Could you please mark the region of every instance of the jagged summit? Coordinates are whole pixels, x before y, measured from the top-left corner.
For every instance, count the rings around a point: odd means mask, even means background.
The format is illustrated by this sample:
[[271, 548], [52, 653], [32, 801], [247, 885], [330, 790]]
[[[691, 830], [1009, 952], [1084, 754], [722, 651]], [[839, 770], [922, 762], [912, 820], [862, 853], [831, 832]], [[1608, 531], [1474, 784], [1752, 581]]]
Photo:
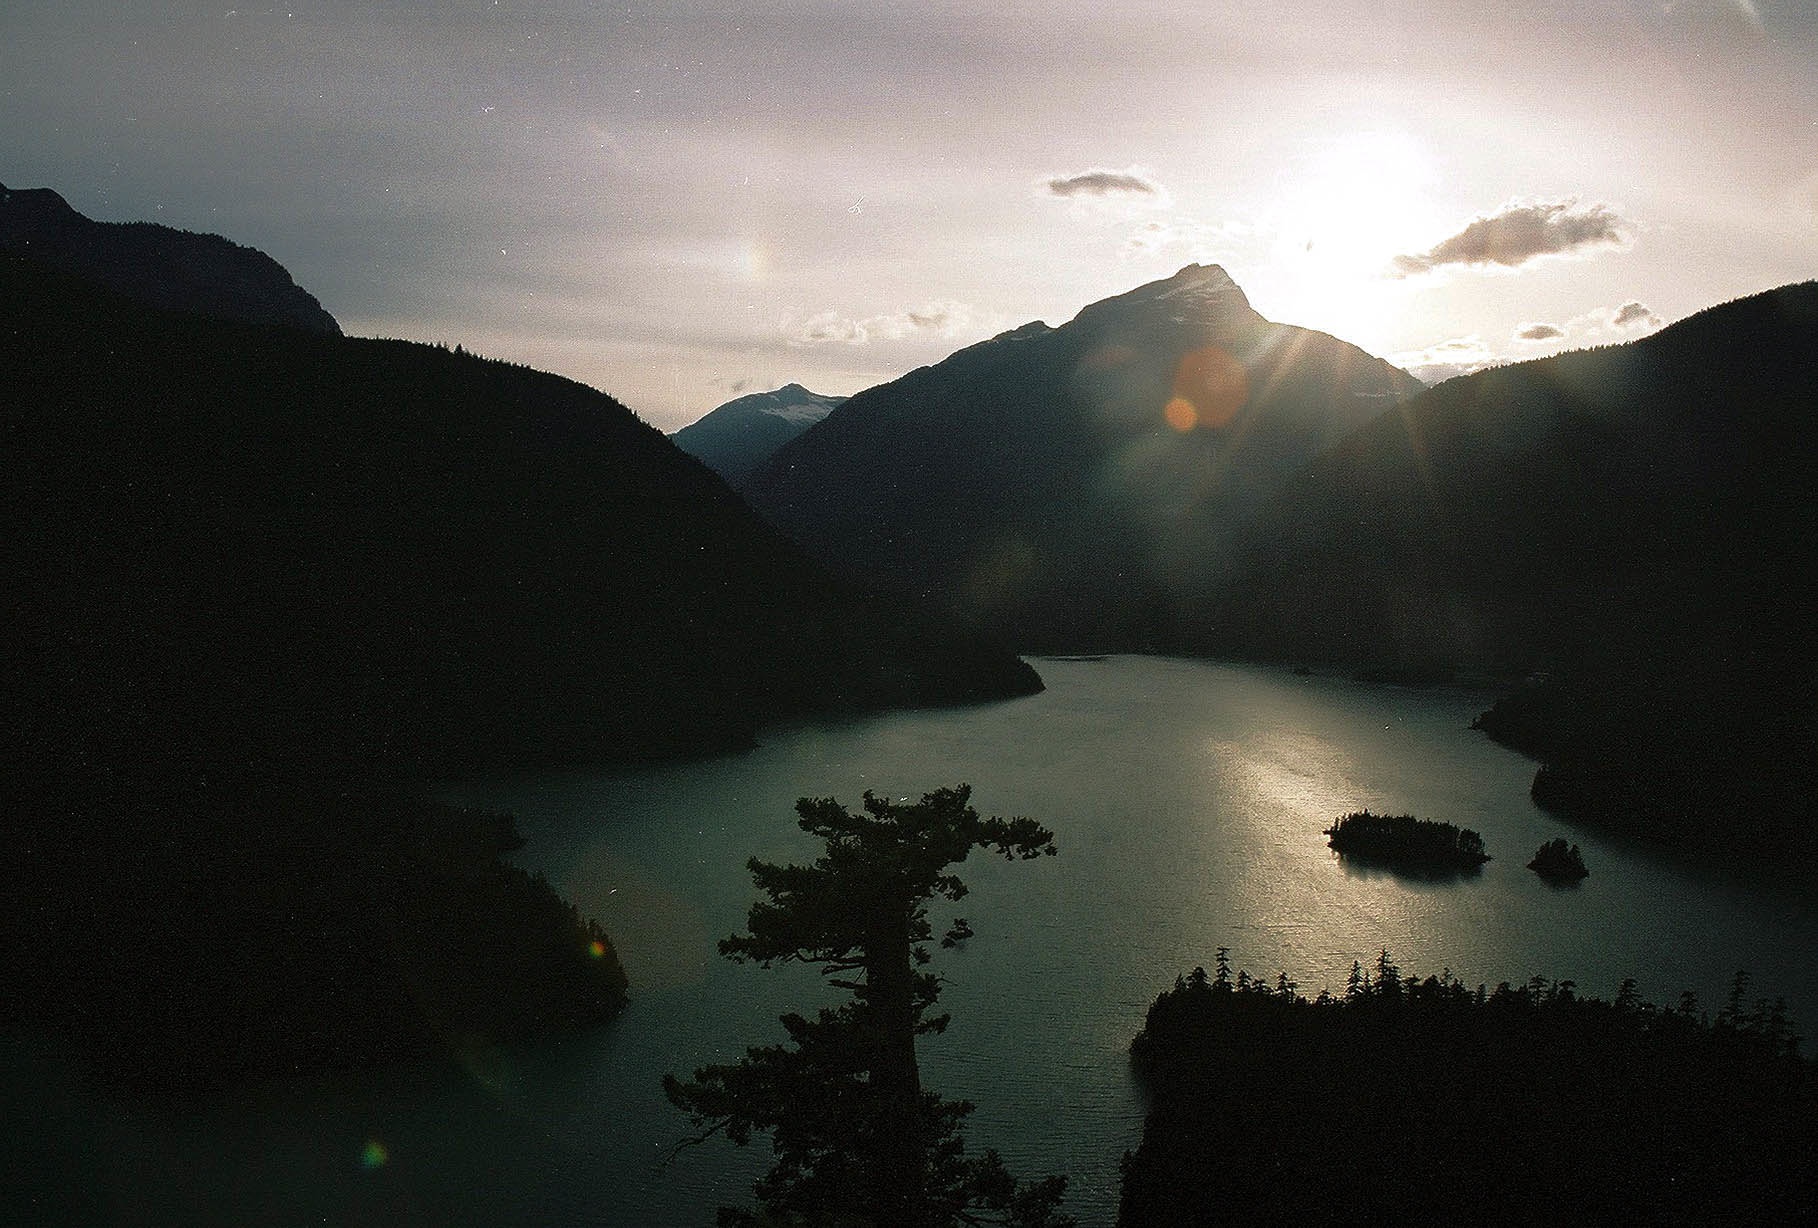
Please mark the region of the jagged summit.
[[1072, 327], [1096, 327], [1159, 311], [1174, 324], [1214, 323], [1237, 319], [1248, 322], [1256, 317], [1243, 291], [1221, 266], [1189, 264], [1168, 278], [1147, 283], [1125, 293], [1093, 303], [1081, 310], [1072, 322]]
[[0, 250], [11, 251], [107, 287], [130, 298], [158, 308], [264, 324], [281, 324], [311, 332], [340, 335], [340, 326], [312, 295], [298, 287], [287, 270], [269, 255], [213, 234], [201, 234], [147, 222], [109, 223], [94, 221], [74, 209], [61, 195], [49, 188], [19, 189], [0, 185]]

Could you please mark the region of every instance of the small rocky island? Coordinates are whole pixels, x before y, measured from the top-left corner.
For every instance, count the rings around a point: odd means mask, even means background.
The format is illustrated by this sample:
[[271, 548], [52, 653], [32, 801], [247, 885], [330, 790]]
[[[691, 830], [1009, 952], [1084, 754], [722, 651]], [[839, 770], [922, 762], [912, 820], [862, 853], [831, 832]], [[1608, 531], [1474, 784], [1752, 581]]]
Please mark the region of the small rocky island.
[[1577, 844], [1570, 844], [1563, 838], [1557, 838], [1542, 845], [1527, 866], [1542, 878], [1552, 882], [1577, 882], [1589, 875]]
[[1400, 873], [1425, 876], [1468, 875], [1478, 873], [1489, 858], [1479, 833], [1440, 821], [1418, 819], [1411, 815], [1385, 816], [1366, 810], [1345, 815], [1324, 831], [1330, 847], [1342, 857], [1381, 866]]

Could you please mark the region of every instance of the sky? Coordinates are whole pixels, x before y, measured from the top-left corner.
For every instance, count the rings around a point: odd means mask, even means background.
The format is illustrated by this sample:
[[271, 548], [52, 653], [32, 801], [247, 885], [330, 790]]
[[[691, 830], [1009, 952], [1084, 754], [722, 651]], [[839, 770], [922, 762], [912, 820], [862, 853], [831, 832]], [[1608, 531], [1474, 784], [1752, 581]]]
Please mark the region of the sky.
[[1810, 0], [1400, 0], [976, 3], [947, 0], [610, 3], [496, 0], [159, 3], [140, 0], [0, 0], [0, 184], [53, 188], [88, 216], [219, 233], [277, 257], [352, 334], [441, 342], [558, 372], [608, 392], [666, 431], [737, 395], [797, 381], [818, 392], [848, 395], [1034, 318], [1061, 324], [1083, 306], [1197, 262], [1222, 264], [1266, 317], [1331, 333], [1425, 376], [1636, 337], [1717, 302], [1818, 275], [1818, 4]]

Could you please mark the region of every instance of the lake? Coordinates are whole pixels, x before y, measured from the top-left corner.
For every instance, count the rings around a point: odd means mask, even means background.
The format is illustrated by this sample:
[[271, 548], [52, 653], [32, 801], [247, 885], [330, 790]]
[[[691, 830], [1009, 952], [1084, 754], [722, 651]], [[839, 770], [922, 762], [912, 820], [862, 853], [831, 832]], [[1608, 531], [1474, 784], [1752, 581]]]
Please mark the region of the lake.
[[[1125, 1053], [1153, 996], [1224, 945], [1236, 968], [1341, 992], [1349, 967], [1386, 947], [1405, 973], [1451, 971], [1469, 984], [1557, 977], [1606, 998], [1629, 976], [1656, 1002], [1693, 988], [1714, 1011], [1738, 968], [1790, 1002], [1801, 1025], [1818, 1018], [1818, 905], [1789, 892], [1756, 887], [1549, 819], [1527, 798], [1534, 765], [1467, 728], [1493, 696], [1460, 690], [1393, 688], [1265, 668], [1143, 657], [1035, 661], [1050, 689], [1038, 696], [968, 709], [914, 712], [772, 730], [754, 752], [704, 762], [451, 785], [450, 798], [515, 811], [528, 844], [519, 856], [610, 930], [631, 979], [632, 1006], [607, 1030], [535, 1045], [464, 1052], [458, 1073], [398, 1072], [269, 1088], [248, 1102], [187, 1119], [120, 1109], [74, 1127], [71, 1111], [38, 1110], [93, 1156], [96, 1206], [142, 1208], [143, 1221], [370, 1222], [709, 1225], [720, 1202], [743, 1203], [769, 1152], [714, 1141], [673, 1154], [687, 1124], [662, 1098], [659, 1080], [782, 1038], [776, 1015], [837, 1000], [810, 969], [738, 966], [715, 955], [714, 939], [739, 929], [753, 893], [743, 862], [812, 857], [791, 808], [804, 793], [856, 803], [866, 788], [901, 799], [964, 780], [981, 812], [1037, 817], [1054, 831], [1061, 855], [1016, 865], [976, 856], [961, 869], [973, 892], [955, 909], [977, 933], [961, 950], [936, 952], [951, 1029], [922, 1043], [924, 1083], [979, 1105], [967, 1131], [972, 1148], [996, 1147], [1019, 1177], [1069, 1173], [1068, 1209], [1089, 1226], [1114, 1220], [1119, 1156], [1137, 1143], [1143, 1108]], [[1493, 859], [1475, 879], [1426, 883], [1338, 863], [1319, 834], [1338, 815], [1361, 808], [1439, 819], [1481, 831]], [[1581, 845], [1592, 875], [1575, 888], [1553, 888], [1523, 867], [1541, 842], [1563, 833]]]

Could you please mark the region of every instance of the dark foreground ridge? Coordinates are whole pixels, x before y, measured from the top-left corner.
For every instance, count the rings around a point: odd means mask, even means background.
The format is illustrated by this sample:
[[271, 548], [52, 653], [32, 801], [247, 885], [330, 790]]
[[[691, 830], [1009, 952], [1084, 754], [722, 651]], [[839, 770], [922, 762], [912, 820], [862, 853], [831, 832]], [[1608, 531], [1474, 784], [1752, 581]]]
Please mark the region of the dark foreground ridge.
[[1571, 981], [1470, 989], [1449, 975], [1405, 978], [1384, 953], [1369, 972], [1356, 966], [1343, 996], [1304, 997], [1284, 975], [1272, 987], [1241, 972], [1234, 982], [1223, 950], [1214, 978], [1199, 969], [1157, 998], [1131, 1048], [1133, 1064], [1152, 1098], [1141, 1146], [1125, 1160], [1120, 1222], [1125, 1228], [1227, 1224], [1726, 1224], [1799, 1222], [1818, 1198], [1818, 1072], [1800, 1055], [1781, 1006], [1751, 1000], [1743, 975], [1714, 1020], [1702, 1015], [1689, 994], [1675, 1010], [1644, 1003], [1626, 982], [1613, 1001], [1579, 997]]

